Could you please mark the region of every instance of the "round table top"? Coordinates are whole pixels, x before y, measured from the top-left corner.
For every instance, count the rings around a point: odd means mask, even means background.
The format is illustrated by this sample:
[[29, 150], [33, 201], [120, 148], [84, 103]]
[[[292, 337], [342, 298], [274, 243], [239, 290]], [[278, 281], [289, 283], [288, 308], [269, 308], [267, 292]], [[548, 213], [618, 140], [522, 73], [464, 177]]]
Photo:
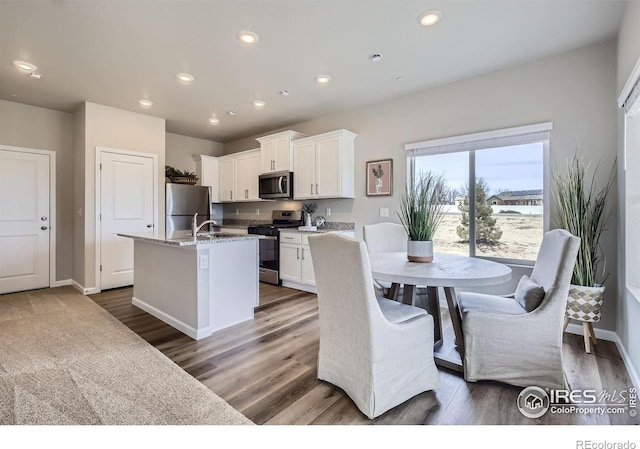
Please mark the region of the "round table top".
[[373, 279], [410, 285], [419, 285], [435, 287], [476, 287], [493, 285], [509, 281], [512, 275], [512, 271], [510, 267], [500, 263], [483, 259], [449, 254], [434, 254], [434, 262], [426, 263], [408, 262], [406, 252], [382, 252], [369, 255]]

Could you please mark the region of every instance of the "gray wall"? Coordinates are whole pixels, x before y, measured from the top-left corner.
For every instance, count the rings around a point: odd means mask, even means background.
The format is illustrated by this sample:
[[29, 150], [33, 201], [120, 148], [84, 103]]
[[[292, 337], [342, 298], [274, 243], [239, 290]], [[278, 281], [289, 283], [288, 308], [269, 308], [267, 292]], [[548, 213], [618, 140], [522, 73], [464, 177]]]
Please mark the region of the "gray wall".
[[[621, 269], [618, 273], [618, 286], [621, 293], [617, 317], [617, 333], [628, 354], [635, 368], [636, 373], [640, 372], [640, 316], [640, 298], [636, 298], [626, 289], [625, 270]], [[618, 60], [617, 93], [621, 92], [640, 56], [640, 1], [636, 0], [629, 4], [625, 12], [618, 39]], [[620, 165], [618, 172], [619, 202], [620, 207], [618, 233], [619, 261], [620, 266], [624, 267], [626, 241], [625, 228], [625, 190], [626, 174]], [[624, 115], [622, 110], [618, 114], [619, 134], [618, 157], [622, 162], [624, 153]], [[640, 151], [638, 148], [631, 148], [627, 151]], [[639, 176], [635, 172], [632, 176]]]
[[199, 155], [218, 156], [223, 155], [223, 144], [217, 142], [175, 134], [170, 133], [166, 133], [166, 148], [165, 163], [172, 166], [177, 169], [196, 172], [196, 161]]
[[[81, 272], [74, 272], [74, 278], [85, 288], [97, 287], [95, 271], [96, 267], [95, 256], [96, 252], [95, 187], [95, 166], [96, 146], [114, 149], [150, 153], [158, 155], [158, 196], [159, 208], [157, 224], [159, 231], [164, 231], [165, 188], [164, 183], [165, 147], [165, 120], [150, 116], [87, 102], [84, 105], [84, 145], [80, 144], [80, 154], [84, 150], [84, 176], [83, 189], [84, 201], [77, 202], [74, 207], [77, 213], [82, 210], [83, 217], [84, 237], [82, 244], [84, 263], [75, 265], [81, 267]], [[77, 118], [76, 123], [81, 121]]]
[[[329, 206], [332, 210], [331, 221], [355, 221], [359, 235], [364, 224], [388, 220], [378, 216], [380, 207], [387, 207], [394, 222], [399, 199], [406, 180], [406, 160], [403, 146], [407, 143], [449, 136], [549, 121], [554, 124], [550, 142], [550, 160], [552, 168], [563, 164], [579, 145], [588, 160], [601, 161], [602, 167], [611, 167], [616, 156], [616, 109], [614, 100], [616, 88], [616, 42], [612, 40], [499, 71], [455, 82], [385, 102], [347, 111], [294, 125], [288, 128], [310, 135], [345, 128], [357, 133], [356, 145], [355, 200], [319, 200], [319, 214]], [[365, 196], [365, 161], [387, 158], [394, 158], [394, 196], [373, 198]], [[614, 209], [603, 240], [608, 268], [614, 276], [617, 272], [617, 247], [616, 243], [617, 211], [613, 204]], [[600, 327], [615, 330], [617, 287], [613, 281], [608, 281], [607, 301]], [[256, 203], [225, 205], [225, 217], [255, 219]], [[255, 148], [255, 140], [248, 138], [224, 144], [225, 154]], [[260, 204], [260, 219], [268, 219], [268, 214], [278, 203]], [[605, 181], [607, 170], [601, 170], [601, 184]]]
[[57, 229], [55, 229], [57, 245], [56, 266], [56, 280], [64, 280], [71, 279], [73, 271], [72, 252], [73, 239], [72, 235], [73, 221], [73, 206], [72, 201], [73, 179], [73, 118], [72, 114], [0, 100], [0, 144], [28, 148], [56, 151], [56, 209]]

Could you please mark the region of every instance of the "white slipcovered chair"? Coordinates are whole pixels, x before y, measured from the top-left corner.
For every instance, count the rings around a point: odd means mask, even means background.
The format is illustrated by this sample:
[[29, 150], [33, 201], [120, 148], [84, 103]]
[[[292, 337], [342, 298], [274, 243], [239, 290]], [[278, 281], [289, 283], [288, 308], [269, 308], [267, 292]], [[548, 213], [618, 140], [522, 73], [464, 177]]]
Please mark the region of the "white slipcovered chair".
[[[464, 371], [466, 381], [495, 380], [522, 387], [534, 386], [561, 389], [567, 387], [563, 369], [562, 350], [563, 321], [569, 288], [580, 239], [563, 230], [555, 230], [545, 233], [530, 280], [533, 284], [525, 279], [521, 281], [515, 294], [507, 297], [468, 293], [458, 293], [458, 301], [461, 315], [464, 340]], [[536, 288], [544, 295], [540, 304], [530, 311], [522, 304]], [[528, 290], [520, 285], [530, 284]]]
[[[399, 224], [387, 222], [383, 222], [363, 226], [363, 235], [369, 254], [384, 252], [398, 252], [407, 250], [407, 235], [403, 226]], [[386, 281], [375, 280], [377, 286], [383, 289], [385, 296], [396, 300], [400, 285], [391, 283]]]
[[380, 415], [416, 395], [439, 386], [439, 377], [433, 357], [433, 318], [423, 310], [383, 298], [376, 298], [366, 246], [363, 241], [334, 233], [309, 236], [318, 294], [320, 337], [318, 361], [318, 378], [342, 388], [364, 414], [371, 419]]

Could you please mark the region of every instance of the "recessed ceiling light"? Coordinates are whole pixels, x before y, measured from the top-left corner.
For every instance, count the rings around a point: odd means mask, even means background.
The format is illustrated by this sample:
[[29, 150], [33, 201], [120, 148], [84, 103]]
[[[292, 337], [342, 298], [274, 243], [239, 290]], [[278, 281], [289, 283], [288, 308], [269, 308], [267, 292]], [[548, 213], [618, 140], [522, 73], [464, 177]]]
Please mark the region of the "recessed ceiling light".
[[250, 31], [242, 31], [237, 34], [237, 38], [243, 43], [248, 44], [252, 44], [256, 43], [259, 39], [258, 35], [257, 34]]
[[213, 125], [218, 125], [220, 121], [217, 117], [211, 117], [210, 119], [209, 117], [209, 122]]
[[253, 102], [253, 106], [257, 109], [263, 109], [266, 104], [267, 103], [261, 100], [256, 100], [254, 101]]
[[17, 61], [13, 61], [14, 66], [20, 70], [27, 72], [33, 72], [37, 70], [36, 66], [30, 63], [22, 61], [16, 60]]
[[418, 18], [419, 24], [426, 27], [431, 26], [439, 22], [442, 16], [442, 12], [437, 10], [432, 10], [421, 14]]
[[146, 99], [142, 99], [138, 101], [140, 105], [145, 108], [150, 108], [153, 104], [154, 103], [150, 100]]
[[236, 114], [237, 113], [233, 110], [230, 110], [226, 113], [230, 116], [235, 116]]
[[330, 82], [331, 81], [331, 77], [328, 75], [319, 75], [316, 77], [316, 81], [320, 84], [326, 84]]
[[405, 79], [404, 77], [400, 76], [399, 76], [395, 79], [397, 79], [397, 81], [404, 81]]
[[379, 53], [374, 53], [369, 56], [370, 61], [374, 62], [378, 62], [382, 59], [382, 55]]
[[9, 95], [12, 97], [16, 97], [19, 96], [15, 93], [10, 93]]
[[285, 97], [290, 95], [292, 93], [287, 89], [283, 89], [279, 91], [279, 93], [281, 96], [285, 96]]
[[194, 78], [192, 75], [185, 73], [178, 73], [176, 76], [176, 77], [180, 82], [186, 84], [190, 84], [192, 81], [193, 83]]

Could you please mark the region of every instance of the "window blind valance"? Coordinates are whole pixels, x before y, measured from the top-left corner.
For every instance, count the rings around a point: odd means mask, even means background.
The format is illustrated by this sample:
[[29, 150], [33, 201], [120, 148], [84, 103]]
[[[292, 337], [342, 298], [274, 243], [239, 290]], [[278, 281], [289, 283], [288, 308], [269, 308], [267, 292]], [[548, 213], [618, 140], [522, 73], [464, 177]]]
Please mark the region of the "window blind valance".
[[536, 124], [490, 131], [476, 133], [412, 143], [404, 145], [408, 157], [458, 152], [526, 144], [548, 140], [550, 131], [553, 126], [552, 122], [545, 122]]

